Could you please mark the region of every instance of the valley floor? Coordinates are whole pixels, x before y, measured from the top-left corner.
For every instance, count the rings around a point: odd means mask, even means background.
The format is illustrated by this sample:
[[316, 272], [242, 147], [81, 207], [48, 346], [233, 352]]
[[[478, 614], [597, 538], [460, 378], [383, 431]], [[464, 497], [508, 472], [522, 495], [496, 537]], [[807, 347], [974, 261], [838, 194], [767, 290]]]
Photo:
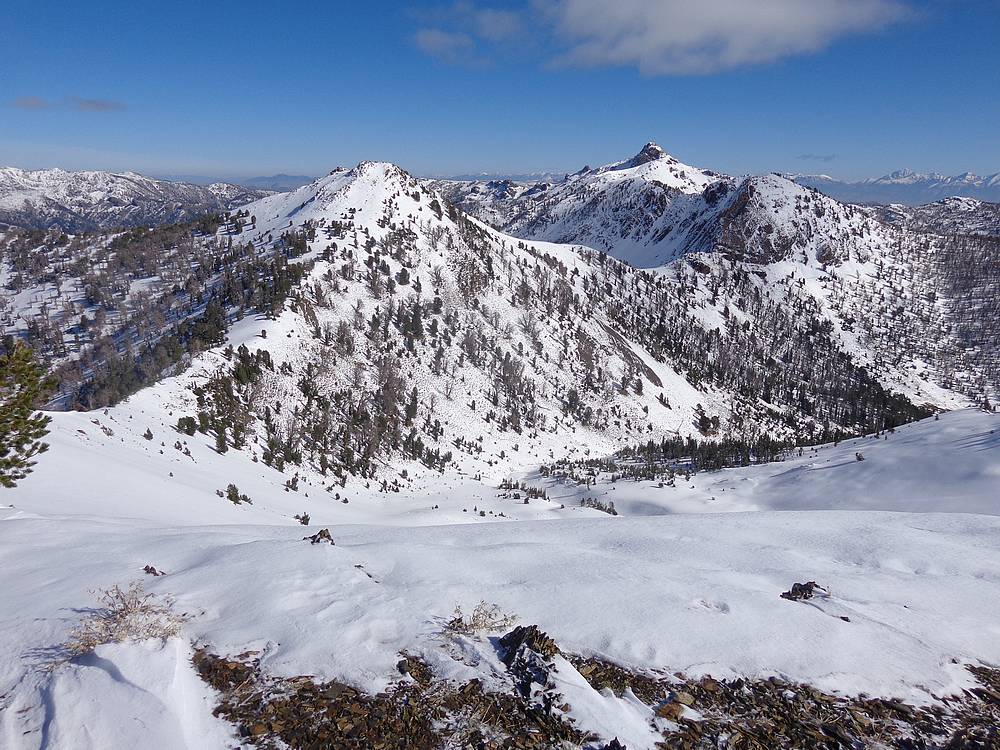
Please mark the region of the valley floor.
[[[371, 694], [412, 679], [397, 668], [404, 653], [457, 685], [474, 679], [499, 690], [509, 682], [496, 637], [507, 631], [458, 634], [447, 626], [457, 605], [468, 614], [481, 599], [548, 634], [567, 654], [613, 662], [638, 671], [720, 679], [776, 677], [839, 695], [872, 694], [927, 705], [977, 685], [966, 665], [1000, 666], [1000, 442], [997, 416], [965, 410], [902, 428], [881, 441], [870, 438], [820, 448], [776, 464], [697, 475], [673, 488], [647, 483], [601, 481], [586, 488], [551, 482], [548, 499], [516, 500], [468, 477], [422, 477], [403, 493], [387, 495], [347, 485], [347, 505], [314, 483], [286, 493], [279, 474], [238, 454], [218, 455], [192, 438], [191, 457], [159, 444], [170, 440], [157, 425], [153, 442], [135, 438], [147, 426], [114, 409], [110, 414], [56, 414], [49, 453], [19, 489], [5, 492], [0, 519], [0, 746], [7, 748], [222, 748], [240, 745], [233, 726], [211, 714], [218, 698], [191, 665], [195, 646], [229, 657], [252, 655], [268, 675], [342, 682]], [[180, 638], [100, 646], [94, 654], [65, 661], [68, 634], [96, 605], [90, 591], [138, 579], [185, 617]], [[616, 737], [631, 750], [654, 747], [670, 723], [634, 694], [597, 690], [560, 656], [548, 677], [575, 725], [591, 734], [595, 749]], [[829, 591], [806, 602], [779, 598], [793, 583], [814, 580]], [[585, 494], [615, 501], [618, 518], [578, 505]], [[215, 494], [231, 480], [254, 499], [238, 507]], [[302, 539], [328, 527], [335, 545]], [[300, 526], [291, 515], [308, 511], [312, 525]], [[147, 564], [166, 575], [144, 575]]]

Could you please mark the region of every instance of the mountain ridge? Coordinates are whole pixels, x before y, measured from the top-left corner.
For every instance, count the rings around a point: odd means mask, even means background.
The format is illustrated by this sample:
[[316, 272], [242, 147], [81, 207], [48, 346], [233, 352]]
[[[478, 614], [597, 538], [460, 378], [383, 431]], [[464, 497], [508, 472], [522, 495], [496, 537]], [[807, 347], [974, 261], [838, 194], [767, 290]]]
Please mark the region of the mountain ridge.
[[[373, 478], [382, 462], [414, 460], [435, 471], [474, 459], [465, 470], [491, 474], [550, 450], [606, 450], [668, 436], [809, 439], [896, 424], [939, 409], [979, 402], [995, 389], [995, 335], [974, 326], [984, 303], [966, 304], [964, 287], [951, 292], [926, 268], [943, 247], [924, 247], [922, 237], [772, 175], [730, 184], [700, 228], [699, 245], [653, 270], [638, 269], [590, 247], [509, 236], [462, 212], [422, 181], [389, 162], [363, 162], [350, 169], [341, 167], [295, 191], [263, 197], [211, 225], [203, 223], [89, 239], [20, 235], [8, 238], [3, 276], [15, 291], [5, 330], [24, 337], [59, 369], [62, 403], [90, 408], [112, 404], [190, 362], [213, 363], [151, 390], [218, 438], [220, 446], [249, 447], [271, 464], [310, 465]], [[676, 180], [717, 185], [662, 158], [610, 172], [593, 170], [611, 192], [636, 185], [635, 170], [664, 170]], [[491, 434], [492, 452], [479, 461], [483, 434]], [[261, 317], [287, 321], [268, 333]], [[981, 343], [971, 349], [960, 336], [967, 334]], [[704, 190], [689, 195], [708, 204]]]
[[222, 182], [205, 186], [150, 178], [133, 172], [69, 171], [60, 169], [26, 170], [14, 167], [1, 167], [0, 172], [0, 224], [35, 229], [57, 229], [72, 233], [148, 224], [161, 224], [185, 221], [210, 212], [225, 211], [261, 197], [268, 192]]
[[794, 174], [788, 176], [797, 182], [820, 190], [837, 199], [856, 203], [899, 204], [918, 206], [953, 197], [972, 198], [988, 202], [1000, 202], [1000, 173], [980, 176], [968, 171], [951, 177], [937, 172], [922, 173], [907, 169], [901, 169], [876, 178], [868, 178], [856, 181], [844, 181], [825, 175]]

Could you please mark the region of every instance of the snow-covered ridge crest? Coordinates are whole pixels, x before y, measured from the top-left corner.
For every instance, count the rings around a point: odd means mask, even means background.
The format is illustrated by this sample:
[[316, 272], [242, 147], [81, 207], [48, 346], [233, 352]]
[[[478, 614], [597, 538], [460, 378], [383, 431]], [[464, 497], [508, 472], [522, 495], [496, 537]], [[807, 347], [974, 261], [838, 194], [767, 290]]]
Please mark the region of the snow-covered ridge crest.
[[682, 252], [686, 234], [683, 225], [692, 223], [694, 215], [705, 208], [703, 193], [719, 183], [730, 183], [731, 177], [682, 163], [655, 143], [649, 141], [631, 158], [596, 168], [585, 167], [557, 182], [517, 183], [434, 181], [429, 183], [467, 212], [514, 236], [563, 243], [580, 243], [604, 251], [640, 267], [661, 265]]
[[637, 267], [659, 267], [688, 253], [728, 251], [745, 260], [768, 262], [802, 257], [801, 248], [811, 257], [833, 254], [845, 258], [851, 254], [843, 245], [847, 235], [859, 235], [862, 224], [881, 238], [860, 243], [869, 248], [881, 241], [895, 241], [895, 229], [881, 226], [866, 210], [842, 205], [777, 174], [734, 177], [683, 164], [650, 141], [632, 158], [594, 169], [584, 169], [555, 184], [477, 183], [431, 182], [463, 209], [509, 233], [527, 239], [580, 243], [608, 253]]
[[406, 189], [417, 191], [420, 187], [418, 181], [407, 172], [395, 164], [375, 161], [363, 161], [352, 168], [338, 167], [309, 184], [290, 192], [272, 195], [244, 207], [268, 227], [276, 228], [272, 223], [277, 219], [287, 219], [295, 226], [323, 217], [330, 211], [338, 207], [360, 210], [382, 208], [381, 202], [393, 194]]

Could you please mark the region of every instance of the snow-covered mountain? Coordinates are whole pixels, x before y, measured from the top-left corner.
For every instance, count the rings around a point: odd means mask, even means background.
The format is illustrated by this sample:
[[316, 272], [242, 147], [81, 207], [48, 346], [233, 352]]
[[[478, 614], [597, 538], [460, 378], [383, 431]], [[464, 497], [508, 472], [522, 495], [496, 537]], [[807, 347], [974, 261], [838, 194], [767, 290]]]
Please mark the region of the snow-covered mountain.
[[904, 168], [881, 177], [852, 182], [841, 181], [826, 175], [793, 175], [793, 179], [801, 184], [813, 187], [839, 200], [856, 203], [901, 204], [914, 206], [938, 201], [952, 197], [965, 197], [991, 202], [1000, 202], [1000, 173], [984, 176], [968, 172], [953, 176], [936, 173], [919, 173]]
[[[369, 162], [336, 170], [294, 191], [261, 198], [220, 219], [83, 236], [11, 230], [1, 239], [5, 332], [24, 338], [57, 369], [60, 403], [93, 409], [52, 413], [51, 448], [0, 509], [0, 561], [11, 583], [0, 588], [0, 744], [15, 748], [309, 746], [497, 747], [654, 750], [661, 743], [693, 747], [722, 731], [781, 748], [815, 735], [858, 747], [890, 739], [944, 747], [953, 737], [982, 737], [997, 714], [989, 688], [999, 676], [993, 604], [998, 593], [995, 414], [971, 409], [898, 426], [931, 412], [995, 400], [998, 381], [996, 241], [915, 231], [773, 175], [736, 180], [681, 166], [650, 146], [633, 159], [571, 179], [542, 211], [567, 231], [592, 208], [605, 218], [579, 230], [611, 246], [513, 236], [463, 212], [434, 188], [390, 163]], [[162, 627], [134, 620], [88, 651], [76, 626], [111, 615], [118, 593], [93, 607], [89, 593], [138, 578]], [[769, 447], [783, 461], [705, 474], [686, 455], [664, 467], [635, 457], [671, 441], [692, 453], [729, 444], [750, 463]], [[780, 593], [808, 580], [820, 584], [812, 599], [791, 602]], [[664, 214], [693, 207], [682, 227], [662, 233]], [[615, 257], [639, 249], [657, 265], [641, 270]], [[832, 443], [793, 452], [773, 441], [817, 442]]]
[[[991, 231], [993, 208], [983, 201], [939, 200], [943, 197], [996, 188], [995, 200], [1000, 200], [1000, 175], [980, 179], [970, 174], [948, 179], [903, 172], [857, 184], [878, 189], [895, 186], [923, 189], [933, 183], [920, 200], [887, 196], [886, 203], [938, 203], [909, 211], [902, 204], [896, 212], [850, 206], [849, 202], [868, 202], [839, 194], [831, 185], [843, 184], [824, 176], [770, 174], [737, 178], [683, 164], [651, 142], [631, 159], [597, 168], [586, 167], [557, 181], [473, 180], [435, 180], [429, 183], [466, 211], [514, 236], [587, 245], [607, 252], [638, 267], [655, 267], [689, 252], [703, 252], [725, 247], [744, 257], [755, 256], [764, 261], [777, 259], [790, 245], [821, 247], [843, 255], [865, 226], [879, 231], [872, 218], [913, 229], [933, 229], [940, 234]], [[895, 215], [914, 217], [901, 222]], [[834, 199], [817, 196], [816, 190]], [[889, 241], [883, 236], [872, 241]]]
[[[930, 368], [954, 371], [940, 359], [944, 351], [972, 351], [986, 377], [996, 383], [1000, 359], [997, 337], [986, 332], [982, 322], [996, 314], [996, 291], [1000, 286], [995, 239], [966, 237], [992, 225], [992, 204], [951, 201], [920, 209], [883, 209], [845, 204], [778, 174], [734, 178], [681, 165], [652, 143], [631, 160], [597, 169], [587, 168], [557, 184], [475, 183], [433, 183], [481, 219], [523, 238], [580, 242], [641, 267], [658, 267], [661, 274], [695, 262], [710, 285], [725, 284], [715, 261], [765, 279], [768, 296], [775, 296], [780, 284], [790, 284], [822, 313], [852, 356], [883, 374], [923, 371], [924, 363], [939, 362]], [[955, 335], [965, 344], [943, 343]], [[907, 364], [896, 358], [905, 349]], [[785, 307], [802, 304], [785, 300]]]
[[[14, 234], [5, 240], [4, 277], [12, 293], [4, 331], [19, 334], [55, 366], [61, 389], [52, 405], [91, 408], [111, 405], [193, 360], [198, 366], [150, 390], [186, 426], [289, 472], [316, 471], [340, 481], [376, 481], [386, 488], [443, 471], [499, 478], [547, 459], [610, 452], [645, 441], [668, 438], [810, 441], [899, 424], [939, 409], [996, 400], [1000, 349], [992, 319], [998, 282], [989, 239], [932, 238], [879, 222], [874, 216], [774, 176], [714, 184], [720, 193], [706, 220], [689, 231], [697, 246], [656, 270], [640, 270], [591, 248], [512, 237], [464, 214], [428, 186], [392, 164], [365, 162], [352, 169], [340, 168], [300, 189], [255, 200], [217, 226], [204, 223], [87, 238]], [[621, 168], [642, 169], [658, 159]]]
[[581, 244], [596, 248], [638, 267], [658, 267], [688, 253], [724, 251], [733, 258], [763, 263], [812, 257], [847, 258], [852, 250], [866, 254], [876, 247], [895, 241], [869, 210], [837, 202], [777, 174], [736, 178], [682, 164], [651, 142], [630, 159], [595, 169], [587, 167], [559, 182], [526, 184], [508, 181], [470, 182], [431, 182], [461, 208], [504, 231], [525, 238]]
[[726, 186], [732, 181], [722, 175], [683, 164], [654, 143], [647, 143], [636, 155], [623, 161], [597, 168], [585, 167], [557, 182], [520, 183], [508, 180], [479, 182], [432, 181], [431, 185], [464, 210], [512, 235], [561, 243], [577, 243], [608, 252], [637, 266], [647, 267], [664, 263], [684, 251], [698, 213], [708, 209], [717, 200], [716, 183]]
[[919, 206], [889, 205], [881, 209], [878, 214], [883, 221], [901, 226], [914, 231], [937, 234], [961, 234], [1000, 237], [1000, 203], [991, 203], [970, 198], [954, 197]]
[[38, 229], [56, 228], [72, 233], [124, 227], [185, 221], [206, 213], [229, 210], [266, 195], [268, 191], [227, 183], [215, 183], [207, 186], [153, 179], [131, 172], [81, 171], [73, 172], [57, 169], [31, 171], [4, 166], [0, 171], [0, 226], [6, 225]]

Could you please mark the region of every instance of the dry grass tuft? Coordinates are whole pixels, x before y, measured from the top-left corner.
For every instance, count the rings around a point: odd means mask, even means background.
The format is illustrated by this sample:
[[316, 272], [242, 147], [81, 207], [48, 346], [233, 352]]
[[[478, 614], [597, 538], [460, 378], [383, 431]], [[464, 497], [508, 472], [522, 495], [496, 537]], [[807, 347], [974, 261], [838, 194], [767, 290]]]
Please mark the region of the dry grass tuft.
[[124, 590], [117, 584], [110, 588], [94, 592], [102, 607], [88, 614], [70, 634], [64, 646], [70, 658], [92, 653], [96, 647], [103, 644], [159, 638], [164, 639], [178, 635], [185, 618], [173, 612], [171, 600], [146, 592], [141, 581], [133, 581]]
[[517, 621], [516, 616], [503, 612], [498, 605], [481, 601], [467, 617], [460, 605], [456, 605], [452, 618], [446, 625], [448, 631], [455, 634], [470, 635], [507, 629]]

